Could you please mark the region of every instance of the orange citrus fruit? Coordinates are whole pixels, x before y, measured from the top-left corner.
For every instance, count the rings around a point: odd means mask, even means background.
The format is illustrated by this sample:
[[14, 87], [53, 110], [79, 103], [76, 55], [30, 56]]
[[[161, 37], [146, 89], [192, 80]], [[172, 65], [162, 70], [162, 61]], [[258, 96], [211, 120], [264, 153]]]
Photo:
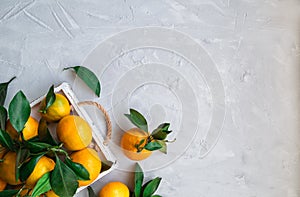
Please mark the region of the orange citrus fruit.
[[0, 191], [3, 191], [5, 188], [7, 184], [6, 182], [1, 179], [0, 180]]
[[[5, 188], [7, 184], [7, 183], [0, 178], [0, 191], [3, 191]], [[2, 159], [6, 152], [7, 152], [5, 148], [0, 145], [0, 159]], [[1, 178], [1, 174], [0, 176]]]
[[16, 153], [11, 151], [11, 152], [6, 153], [4, 157], [3, 158], [3, 162], [0, 162], [0, 178], [7, 183], [11, 185], [16, 185], [21, 184], [21, 182], [20, 180], [16, 181], [15, 174], [16, 157]]
[[[38, 135], [38, 121], [32, 117], [30, 116], [25, 125], [23, 131], [22, 129], [23, 135], [25, 140], [28, 140]], [[11, 137], [11, 138], [16, 139], [18, 139], [19, 134], [18, 133], [13, 127], [10, 121], [8, 119], [6, 126], [6, 130]], [[21, 140], [21, 136], [19, 139]]]
[[90, 176], [90, 180], [85, 181], [83, 180], [79, 180], [79, 186], [83, 186], [91, 184], [98, 176], [100, 174], [101, 168], [101, 161], [97, 153], [94, 149], [88, 148], [86, 148], [79, 151], [75, 152], [70, 155], [70, 157], [72, 160], [74, 162], [82, 164], [87, 170], [88, 171]]
[[141, 147], [145, 146], [147, 139], [148, 135], [149, 136], [148, 132], [146, 132], [138, 128], [132, 128], [124, 133], [121, 140], [121, 146], [123, 150], [123, 152], [129, 159], [139, 161], [139, 160], [143, 160], [149, 157], [152, 153], [152, 152], [145, 149], [142, 149], [141, 153], [140, 151], [139, 153], [137, 147], [136, 149], [137, 144], [138, 146], [143, 139], [145, 141], [139, 146]]
[[75, 151], [80, 150], [87, 147], [91, 142], [92, 140], [92, 130], [88, 123], [85, 120], [78, 116], [72, 115], [68, 115], [60, 120], [57, 126], [56, 130], [58, 138], [64, 145], [68, 150]]
[[[61, 94], [55, 94], [56, 96], [56, 98], [53, 104], [45, 111], [44, 112], [41, 112], [42, 118], [43, 118], [48, 122], [55, 122], [59, 120], [65, 116], [69, 115], [70, 113], [71, 108], [69, 102], [65, 96]], [[40, 109], [43, 111], [43, 110], [45, 107], [46, 103], [46, 99], [45, 99], [41, 102]]]
[[45, 174], [53, 170], [55, 166], [55, 162], [51, 159], [45, 156], [42, 156], [37, 163], [33, 171], [27, 179], [26, 182], [26, 186], [29, 188], [33, 188], [38, 180]]
[[130, 195], [130, 193], [128, 187], [124, 184], [120, 182], [111, 182], [107, 184], [100, 190], [99, 197], [129, 197]]
[[46, 192], [45, 196], [46, 194], [46, 197], [60, 197], [52, 190], [51, 189], [50, 191]]

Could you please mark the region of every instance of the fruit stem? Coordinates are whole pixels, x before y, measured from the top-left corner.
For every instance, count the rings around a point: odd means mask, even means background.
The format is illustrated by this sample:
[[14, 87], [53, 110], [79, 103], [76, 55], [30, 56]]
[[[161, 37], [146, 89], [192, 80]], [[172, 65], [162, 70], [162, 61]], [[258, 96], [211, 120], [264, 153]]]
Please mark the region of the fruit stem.
[[147, 144], [155, 139], [152, 137], [154, 136], [150, 135], [147, 137], [147, 143], [145, 144]]
[[140, 153], [143, 149], [145, 147], [138, 147], [137, 152], [138, 153]]

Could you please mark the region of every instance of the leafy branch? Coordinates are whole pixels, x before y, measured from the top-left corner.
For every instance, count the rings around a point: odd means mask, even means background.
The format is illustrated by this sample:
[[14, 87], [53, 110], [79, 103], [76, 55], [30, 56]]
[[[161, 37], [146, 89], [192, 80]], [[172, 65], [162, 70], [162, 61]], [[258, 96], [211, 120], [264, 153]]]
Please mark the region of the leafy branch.
[[[134, 176], [135, 183], [134, 190], [132, 193], [131, 197], [153, 197], [154, 193], [156, 192], [158, 188], [162, 178], [158, 177], [148, 181], [147, 183], [143, 184], [144, 178], [144, 174], [142, 169], [138, 163], [136, 163], [135, 170], [135, 178]], [[158, 196], [157, 194], [156, 196]]]

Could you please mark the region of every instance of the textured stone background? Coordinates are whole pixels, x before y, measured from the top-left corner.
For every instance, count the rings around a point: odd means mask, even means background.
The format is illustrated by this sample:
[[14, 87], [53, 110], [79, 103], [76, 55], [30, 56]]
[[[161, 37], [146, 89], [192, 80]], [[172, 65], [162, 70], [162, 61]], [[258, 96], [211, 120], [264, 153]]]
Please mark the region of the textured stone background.
[[[300, 197], [300, 167], [299, 97], [300, 33], [300, 4], [299, 0], [171, 0], [140, 1], [136, 0], [85, 1], [73, 0], [56, 1], [52, 0], [0, 0], [0, 77], [3, 82], [15, 75], [19, 77], [10, 86], [8, 99], [10, 99], [18, 89], [22, 89], [31, 101], [46, 91], [51, 84], [58, 84], [64, 81], [72, 82], [72, 74], [60, 72], [64, 67], [78, 65], [83, 62], [84, 58], [103, 40], [119, 32], [137, 27], [152, 26], [173, 28], [192, 37], [208, 52], [218, 68], [224, 85], [226, 96], [226, 115], [222, 135], [213, 151], [203, 159], [199, 157], [202, 136], [196, 136], [190, 147], [181, 158], [166, 168], [147, 173], [147, 177], [163, 176], [163, 181], [158, 193], [165, 196], [221, 197], [219, 196], [244, 197]], [[93, 185], [97, 192], [104, 183], [113, 180], [132, 181], [132, 174], [120, 171], [116, 171]], [[138, 64], [154, 52], [152, 51], [133, 52], [127, 57], [128, 61]], [[84, 190], [77, 196], [88, 196]], [[104, 84], [103, 89], [107, 88], [110, 84]], [[207, 113], [209, 113], [209, 103], [207, 103]], [[102, 81], [108, 76], [101, 76]], [[200, 117], [203, 121], [207, 117]]]

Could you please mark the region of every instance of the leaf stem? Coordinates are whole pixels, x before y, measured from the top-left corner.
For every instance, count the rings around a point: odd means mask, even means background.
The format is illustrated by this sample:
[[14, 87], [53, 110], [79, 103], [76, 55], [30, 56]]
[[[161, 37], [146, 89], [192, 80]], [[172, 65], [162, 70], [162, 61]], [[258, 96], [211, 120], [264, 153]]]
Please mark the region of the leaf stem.
[[11, 83], [16, 77], [15, 75], [14, 77], [10, 79], [7, 83]]
[[65, 155], [69, 160], [70, 158], [68, 154], [65, 150], [61, 149], [61, 145], [59, 146], [57, 147], [59, 148], [53, 147], [49, 148], [48, 150], [54, 153], [55, 155], [56, 157], [57, 155], [57, 153], [61, 153]]

